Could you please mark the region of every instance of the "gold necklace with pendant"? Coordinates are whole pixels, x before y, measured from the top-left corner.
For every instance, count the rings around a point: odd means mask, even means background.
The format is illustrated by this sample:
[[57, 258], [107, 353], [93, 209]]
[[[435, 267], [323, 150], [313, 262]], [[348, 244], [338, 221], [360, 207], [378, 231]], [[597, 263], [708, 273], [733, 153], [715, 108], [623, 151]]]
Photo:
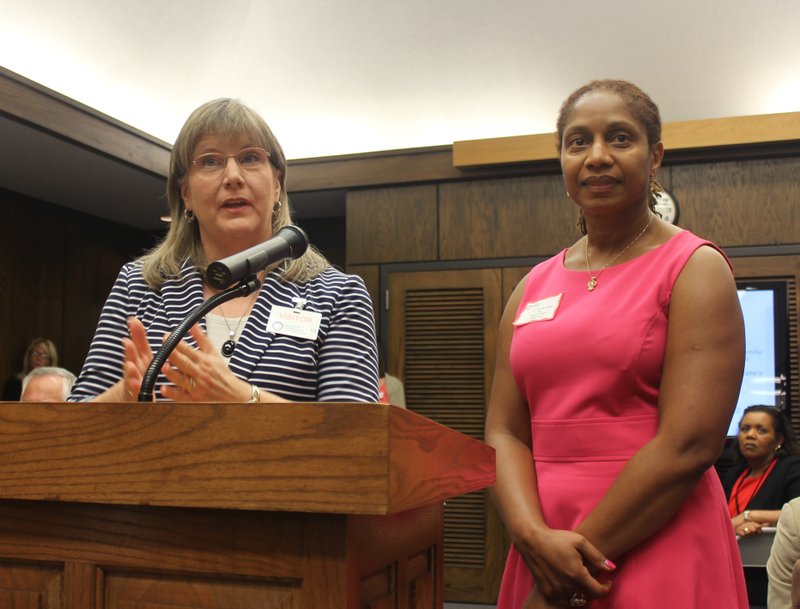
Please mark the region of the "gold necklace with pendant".
[[643, 228], [631, 242], [626, 246], [608, 262], [604, 265], [593, 276], [589, 261], [589, 254], [588, 250], [589, 246], [589, 241], [588, 234], [586, 240], [585, 255], [587, 271], [589, 278], [587, 285], [588, 292], [592, 292], [596, 288], [600, 274], [609, 266], [621, 257], [627, 250], [631, 248], [646, 231], [650, 225], [653, 217], [653, 213], [648, 213], [649, 217], [647, 222]]

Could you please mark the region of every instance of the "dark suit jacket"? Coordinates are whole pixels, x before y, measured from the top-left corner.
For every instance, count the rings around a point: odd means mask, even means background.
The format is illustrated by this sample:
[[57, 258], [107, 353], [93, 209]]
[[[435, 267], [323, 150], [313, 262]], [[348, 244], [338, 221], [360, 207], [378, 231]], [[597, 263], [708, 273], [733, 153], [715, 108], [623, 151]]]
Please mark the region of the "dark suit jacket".
[[[800, 456], [790, 456], [779, 459], [775, 466], [756, 494], [747, 505], [741, 508], [770, 510], [781, 509], [785, 503], [796, 497], [800, 497]], [[727, 473], [723, 481], [723, 487], [727, 498], [729, 499], [734, 485], [739, 476], [747, 467], [747, 462], [739, 464], [735, 464]]]

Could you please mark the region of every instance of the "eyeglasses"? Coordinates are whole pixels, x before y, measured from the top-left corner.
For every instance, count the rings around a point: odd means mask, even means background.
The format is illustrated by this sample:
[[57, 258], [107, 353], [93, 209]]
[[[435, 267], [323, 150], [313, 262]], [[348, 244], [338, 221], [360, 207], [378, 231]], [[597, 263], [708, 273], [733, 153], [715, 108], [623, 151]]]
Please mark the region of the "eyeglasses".
[[31, 355], [34, 359], [44, 360], [49, 361], [51, 358], [49, 354], [47, 353], [37, 351], [33, 351], [32, 350]]
[[240, 168], [245, 171], [252, 172], [258, 171], [266, 167], [269, 162], [270, 156], [269, 152], [263, 148], [257, 147], [251, 147], [244, 149], [233, 155], [227, 155], [220, 153], [207, 153], [199, 155], [193, 159], [192, 163], [202, 174], [213, 175], [218, 174], [224, 170], [227, 165], [228, 158], [234, 158]]

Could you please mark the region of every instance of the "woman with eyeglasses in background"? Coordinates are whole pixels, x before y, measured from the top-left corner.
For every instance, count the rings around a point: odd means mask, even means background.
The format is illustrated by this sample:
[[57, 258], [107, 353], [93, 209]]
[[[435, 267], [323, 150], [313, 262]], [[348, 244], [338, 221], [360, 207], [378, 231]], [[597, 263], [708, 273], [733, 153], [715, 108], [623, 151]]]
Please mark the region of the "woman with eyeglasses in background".
[[[163, 340], [198, 305], [219, 292], [206, 281], [206, 265], [269, 240], [280, 229], [291, 224], [290, 203], [285, 189], [287, 165], [283, 150], [263, 118], [236, 99], [216, 99], [197, 108], [182, 127], [171, 153], [167, 190], [171, 221], [165, 239], [145, 256], [123, 267], [103, 309], [83, 368], [70, 396], [70, 400], [135, 401], [140, 393], [143, 376]], [[201, 320], [171, 354], [156, 380], [155, 399], [204, 402], [277, 402], [300, 401], [377, 402], [377, 353], [372, 303], [361, 278], [335, 270], [321, 254], [311, 247], [297, 260], [268, 267], [258, 274], [262, 287], [248, 296], [221, 303]], [[301, 312], [295, 325], [275, 323], [278, 316]]]
[[38, 337], [31, 342], [25, 352], [23, 360], [23, 366], [22, 370], [9, 379], [5, 384], [2, 397], [3, 401], [19, 401], [22, 387], [22, 379], [33, 369], [44, 366], [58, 366], [58, 356], [56, 347], [52, 340], [40, 337]]

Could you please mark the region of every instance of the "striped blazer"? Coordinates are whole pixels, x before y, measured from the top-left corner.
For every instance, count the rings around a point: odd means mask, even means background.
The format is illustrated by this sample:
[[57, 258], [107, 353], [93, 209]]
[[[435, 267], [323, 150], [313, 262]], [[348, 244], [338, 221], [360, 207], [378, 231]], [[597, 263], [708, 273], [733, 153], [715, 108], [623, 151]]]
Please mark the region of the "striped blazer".
[[[291, 401], [377, 402], [377, 353], [374, 320], [370, 297], [361, 279], [330, 267], [317, 277], [303, 284], [281, 282], [278, 268], [267, 274], [229, 362], [229, 367], [237, 377]], [[179, 278], [165, 281], [160, 291], [152, 290], [143, 279], [140, 262], [132, 262], [123, 266], [104, 306], [84, 365], [70, 396], [69, 401], [86, 401], [108, 389], [121, 378], [123, 358], [122, 338], [128, 335], [127, 318], [137, 317], [144, 323], [149, 343], [154, 352], [161, 346], [164, 334], [172, 332], [191, 310], [204, 301], [201, 273], [186, 263]], [[315, 340], [296, 338], [267, 331], [267, 323], [272, 306], [294, 307], [296, 298], [306, 299], [304, 310], [321, 313], [319, 332]], [[156, 381], [156, 399], [163, 399], [159, 387], [168, 382], [162, 373]], [[188, 335], [186, 341], [196, 348], [196, 342]], [[205, 318], [200, 322], [205, 331]]]

